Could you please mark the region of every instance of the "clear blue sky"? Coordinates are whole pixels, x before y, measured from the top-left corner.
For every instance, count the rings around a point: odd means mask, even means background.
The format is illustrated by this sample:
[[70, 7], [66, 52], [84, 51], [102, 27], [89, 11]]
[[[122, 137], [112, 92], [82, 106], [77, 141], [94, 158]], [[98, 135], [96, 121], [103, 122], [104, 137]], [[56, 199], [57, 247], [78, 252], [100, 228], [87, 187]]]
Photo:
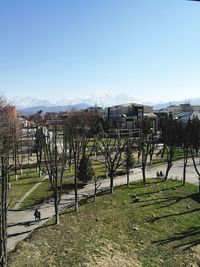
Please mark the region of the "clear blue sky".
[[19, 96], [29, 96], [59, 100], [59, 98], [83, 96], [101, 90], [108, 91], [113, 94], [124, 93], [129, 94], [141, 100], [160, 101], [179, 99], [190, 97], [200, 97], [200, 3], [182, 0], [39, 0], [0, 0], [0, 90], [10, 97]]

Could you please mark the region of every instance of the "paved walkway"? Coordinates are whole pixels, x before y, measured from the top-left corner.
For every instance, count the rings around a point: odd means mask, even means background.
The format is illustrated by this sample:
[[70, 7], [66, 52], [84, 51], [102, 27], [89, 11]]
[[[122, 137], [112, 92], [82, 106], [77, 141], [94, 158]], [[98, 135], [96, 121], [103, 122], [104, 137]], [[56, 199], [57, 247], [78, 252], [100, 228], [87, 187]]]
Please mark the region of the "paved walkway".
[[[49, 201], [49, 203], [43, 204], [38, 208], [41, 212], [42, 219], [39, 223], [35, 223], [33, 214], [35, 209], [19, 210], [9, 210], [8, 213], [8, 244], [7, 242], [8, 251], [14, 249], [17, 243], [27, 237], [34, 229], [38, 227], [54, 215], [54, 206], [52, 201]], [[181, 179], [183, 170], [183, 160], [179, 160], [181, 161], [174, 162], [171, 170], [169, 174], [169, 178], [171, 177]], [[198, 178], [196, 173], [192, 164], [192, 160], [189, 158], [188, 165], [186, 181], [194, 184], [198, 185]], [[60, 210], [74, 204], [74, 194], [63, 194], [60, 205]], [[85, 195], [90, 194], [94, 192], [94, 185], [90, 184], [81, 189], [78, 192], [80, 200]], [[166, 164], [158, 167], [149, 168], [146, 173], [146, 177], [155, 177], [157, 170], [165, 172], [166, 168]], [[136, 168], [130, 176], [130, 181], [142, 180], [142, 173], [140, 168]], [[122, 176], [114, 178], [114, 186], [126, 184], [126, 175]], [[102, 190], [109, 187], [110, 183], [109, 179], [101, 181], [101, 185], [98, 190]]]

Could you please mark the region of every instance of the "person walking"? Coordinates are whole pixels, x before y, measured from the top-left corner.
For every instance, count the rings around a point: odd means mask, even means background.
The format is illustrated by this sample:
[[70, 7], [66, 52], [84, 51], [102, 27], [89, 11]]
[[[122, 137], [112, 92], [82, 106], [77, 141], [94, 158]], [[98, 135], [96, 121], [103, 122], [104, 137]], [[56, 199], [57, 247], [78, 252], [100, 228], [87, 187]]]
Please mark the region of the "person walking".
[[35, 209], [34, 216], [35, 218], [35, 222], [40, 220], [41, 216], [41, 213], [37, 210], [39, 209]]

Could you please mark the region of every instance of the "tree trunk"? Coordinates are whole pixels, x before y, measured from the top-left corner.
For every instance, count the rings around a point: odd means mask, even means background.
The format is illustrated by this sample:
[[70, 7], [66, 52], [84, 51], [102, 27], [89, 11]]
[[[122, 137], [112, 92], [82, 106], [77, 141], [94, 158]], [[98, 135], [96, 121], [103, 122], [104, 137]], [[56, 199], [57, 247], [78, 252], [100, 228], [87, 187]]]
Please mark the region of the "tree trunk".
[[11, 187], [10, 174], [8, 172], [8, 190], [12, 189], [11, 188]]
[[192, 148], [189, 150], [191, 150], [191, 154], [194, 167], [196, 172], [199, 177], [200, 177], [200, 172], [198, 170], [195, 160], [194, 156], [194, 152]]
[[129, 188], [129, 175], [130, 173], [129, 168], [127, 168], [127, 188]]
[[38, 169], [39, 177], [41, 177], [41, 159], [39, 160]]
[[1, 160], [1, 168], [2, 166], [1, 175], [1, 194], [0, 221], [0, 245], [0, 266], [2, 267], [6, 267], [7, 265], [7, 246], [6, 248], [7, 242], [7, 196], [8, 184], [7, 169], [4, 157], [2, 157]]
[[145, 170], [146, 164], [142, 163], [142, 171], [143, 179], [143, 183], [146, 184], [146, 174]]
[[29, 139], [28, 141], [27, 153], [28, 155], [28, 168], [30, 165], [30, 154], [29, 143]]
[[96, 198], [97, 190], [97, 181], [95, 179], [95, 183], [94, 194], [94, 202], [96, 202]]
[[167, 181], [169, 173], [170, 170], [172, 166], [171, 162], [169, 162], [167, 166], [165, 177], [165, 179], [163, 180]]
[[110, 175], [110, 193], [113, 194], [114, 180], [112, 171], [109, 175]]
[[161, 154], [161, 159], [163, 160], [166, 149], [166, 145], [164, 143], [163, 148]]
[[183, 170], [183, 185], [185, 185], [186, 179], [186, 171], [187, 163], [184, 163]]
[[58, 225], [60, 224], [59, 216], [58, 203], [58, 196], [55, 196], [55, 201], [54, 199], [55, 203], [54, 202], [55, 206], [55, 224]]
[[199, 195], [200, 193], [200, 177], [198, 178], [199, 182]]
[[172, 146], [168, 149], [170, 150], [166, 153], [168, 153], [167, 156], [168, 154], [167, 159], [167, 167], [165, 177], [164, 181], [165, 179], [165, 182], [168, 178], [169, 172], [173, 164], [172, 161], [173, 161], [174, 151], [174, 146]]
[[149, 152], [150, 158], [150, 166], [152, 164], [153, 156], [155, 148], [154, 145], [151, 144], [150, 149], [150, 154]]
[[78, 211], [78, 193], [77, 178], [77, 171], [78, 165], [77, 167], [77, 162], [76, 161], [78, 160], [75, 160], [75, 182], [74, 186], [75, 194], [75, 211]]
[[184, 149], [184, 159], [183, 174], [183, 185], [185, 185], [186, 179], [186, 170], [187, 166], [188, 154], [188, 149]]
[[141, 152], [139, 151], [138, 151], [138, 155], [137, 160], [138, 158], [137, 163], [138, 165], [140, 161]]
[[16, 182], [18, 180], [17, 171], [17, 151], [15, 147], [14, 154], [14, 163], [15, 177]]

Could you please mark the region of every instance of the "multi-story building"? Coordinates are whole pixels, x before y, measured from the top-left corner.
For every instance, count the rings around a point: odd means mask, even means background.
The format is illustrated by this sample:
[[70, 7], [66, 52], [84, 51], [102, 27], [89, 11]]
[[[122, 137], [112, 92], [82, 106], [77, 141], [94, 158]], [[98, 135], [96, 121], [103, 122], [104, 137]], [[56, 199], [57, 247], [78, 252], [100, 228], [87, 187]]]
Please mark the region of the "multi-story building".
[[167, 116], [167, 115], [172, 114], [173, 118], [174, 118], [179, 121], [184, 125], [186, 125], [189, 119], [191, 119], [195, 117], [198, 117], [200, 120], [200, 105], [192, 105], [188, 103], [184, 103], [186, 104], [174, 105], [172, 105], [160, 110], [161, 111], [155, 111], [154, 113], [158, 116], [159, 122], [159, 124], [161, 124], [163, 120], [163, 124], [164, 123]]
[[186, 104], [174, 105], [167, 106], [167, 107], [160, 110], [159, 112], [164, 112], [168, 114], [170, 114], [171, 113], [173, 117], [179, 116], [180, 114], [188, 112], [197, 111], [197, 110], [200, 111], [200, 106], [193, 106], [188, 103], [184, 103]]
[[143, 105], [132, 103], [128, 104], [118, 105], [106, 108], [103, 113], [104, 115], [104, 119], [106, 119], [107, 120], [110, 127], [119, 128], [138, 128], [141, 126], [144, 110], [144, 109]]
[[166, 108], [162, 108], [161, 110], [155, 112], [160, 112], [164, 113], [169, 114], [171, 113], [173, 117], [174, 117], [181, 113], [181, 109], [179, 105], [172, 105], [168, 106]]
[[149, 127], [156, 131], [157, 129], [158, 120], [157, 116], [153, 113], [153, 107], [148, 106], [140, 104], [133, 103], [129, 103], [127, 104], [117, 105], [103, 109], [100, 113], [103, 120], [108, 122], [109, 126], [118, 129], [137, 129], [142, 128], [143, 119], [144, 117], [146, 118], [146, 122], [148, 122]]

